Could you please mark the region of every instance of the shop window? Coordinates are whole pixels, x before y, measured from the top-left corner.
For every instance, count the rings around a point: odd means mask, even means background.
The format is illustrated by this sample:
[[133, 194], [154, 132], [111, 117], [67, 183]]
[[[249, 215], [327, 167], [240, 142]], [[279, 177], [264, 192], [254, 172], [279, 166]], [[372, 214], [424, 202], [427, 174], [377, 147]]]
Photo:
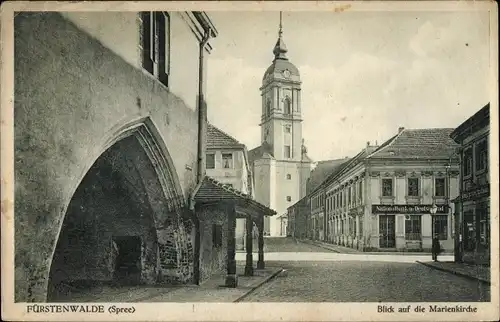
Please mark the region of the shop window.
[[476, 225], [474, 215], [475, 214], [471, 211], [466, 211], [468, 212], [464, 212], [463, 242], [464, 250], [467, 251], [471, 251], [475, 250], [476, 246]]
[[476, 160], [476, 170], [480, 171], [485, 169], [487, 168], [488, 158], [488, 151], [487, 140], [485, 139], [479, 143], [475, 146]]
[[463, 170], [464, 176], [468, 176], [472, 174], [472, 164], [473, 160], [472, 155], [472, 149], [470, 148], [464, 152], [463, 163]]
[[446, 215], [434, 215], [434, 223], [433, 232], [438, 235], [439, 240], [446, 240], [448, 237], [448, 216]]
[[480, 231], [479, 232], [480, 242], [481, 246], [485, 247], [485, 248], [489, 246], [490, 242], [490, 233], [489, 210], [488, 206], [485, 206], [481, 205], [476, 209], [476, 213], [479, 221], [479, 227]]
[[212, 227], [212, 242], [213, 248], [220, 248], [222, 245], [222, 235], [223, 237], [222, 230], [222, 226], [217, 224], [213, 224]]
[[435, 178], [435, 196], [442, 197], [444, 197], [446, 189], [445, 188], [445, 179], [443, 178]]
[[417, 178], [408, 178], [408, 196], [419, 196], [419, 179]]
[[417, 240], [421, 240], [421, 216], [419, 215], [406, 215], [405, 220], [405, 239], [411, 241]]
[[169, 86], [170, 54], [170, 15], [166, 12], [141, 12], [142, 24], [141, 42], [142, 50], [142, 67], [158, 79], [163, 84], [168, 87]]
[[224, 153], [222, 154], [222, 158], [223, 168], [224, 168], [228, 169], [233, 168], [233, 157], [232, 153]]
[[393, 195], [393, 181], [392, 179], [384, 178], [386, 179], [382, 179], [382, 196], [387, 197], [392, 197]]
[[215, 154], [213, 153], [209, 153], [207, 154], [206, 155], [206, 168], [209, 169], [215, 169]]

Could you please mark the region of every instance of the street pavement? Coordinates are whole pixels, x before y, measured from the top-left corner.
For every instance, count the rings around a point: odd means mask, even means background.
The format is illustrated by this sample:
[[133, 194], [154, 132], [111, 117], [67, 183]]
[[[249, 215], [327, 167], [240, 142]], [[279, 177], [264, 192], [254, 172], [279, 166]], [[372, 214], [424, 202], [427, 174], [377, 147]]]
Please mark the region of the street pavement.
[[[279, 241], [279, 248], [286, 248], [286, 251], [279, 251], [265, 254], [266, 265], [283, 267], [287, 272], [280, 275], [256, 290], [244, 299], [245, 302], [432, 302], [490, 301], [490, 289], [489, 285], [424, 266], [415, 262], [419, 260], [430, 261], [429, 256], [415, 255], [379, 255], [343, 254], [328, 252], [316, 246], [296, 243], [292, 240], [284, 238]], [[453, 256], [443, 256], [439, 259], [445, 261], [453, 260]], [[274, 240], [266, 239], [271, 249]], [[242, 255], [238, 260], [244, 260], [244, 254], [237, 254]]]

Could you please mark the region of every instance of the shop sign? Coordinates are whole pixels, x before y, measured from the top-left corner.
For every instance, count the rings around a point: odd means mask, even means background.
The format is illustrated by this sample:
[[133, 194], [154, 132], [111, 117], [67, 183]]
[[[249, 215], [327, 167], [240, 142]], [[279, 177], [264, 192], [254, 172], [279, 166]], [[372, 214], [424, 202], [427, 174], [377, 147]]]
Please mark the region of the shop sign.
[[[372, 205], [372, 213], [375, 214], [431, 214], [431, 209], [433, 205]], [[437, 209], [436, 213], [448, 213], [448, 205], [436, 205]]]
[[479, 198], [485, 196], [489, 196], [490, 192], [490, 186], [488, 185], [478, 188], [471, 191], [465, 192], [462, 193], [462, 199], [466, 200], [468, 199], [472, 199]]

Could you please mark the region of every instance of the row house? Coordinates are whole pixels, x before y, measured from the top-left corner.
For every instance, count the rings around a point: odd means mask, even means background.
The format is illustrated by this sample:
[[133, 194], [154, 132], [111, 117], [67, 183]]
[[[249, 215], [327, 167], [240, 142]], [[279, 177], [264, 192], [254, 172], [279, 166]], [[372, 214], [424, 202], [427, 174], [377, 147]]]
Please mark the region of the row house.
[[430, 249], [433, 235], [438, 235], [445, 250], [453, 250], [453, 238], [450, 199], [458, 194], [458, 160], [455, 153], [457, 145], [448, 137], [453, 129], [408, 129], [400, 128], [397, 134], [380, 146], [368, 146], [341, 168], [330, 175], [323, 184], [326, 201], [325, 208], [325, 226], [327, 230], [325, 241], [362, 250], [424, 251]]
[[[206, 174], [212, 178], [223, 184], [227, 187], [248, 195], [255, 199], [252, 174], [249, 166], [247, 149], [245, 145], [212, 124], [208, 124], [207, 131], [207, 139], [205, 163], [206, 165]], [[236, 224], [236, 248], [240, 250], [244, 249], [245, 243], [245, 236], [246, 226], [244, 218], [238, 218]]]
[[459, 152], [460, 158], [460, 195], [453, 201], [455, 205], [455, 242], [455, 260], [459, 262], [465, 262], [481, 264], [488, 264], [490, 260], [491, 228], [490, 203], [491, 199], [490, 186], [490, 150], [489, 146], [490, 120], [490, 105], [489, 103], [454, 130], [451, 136], [460, 146]]

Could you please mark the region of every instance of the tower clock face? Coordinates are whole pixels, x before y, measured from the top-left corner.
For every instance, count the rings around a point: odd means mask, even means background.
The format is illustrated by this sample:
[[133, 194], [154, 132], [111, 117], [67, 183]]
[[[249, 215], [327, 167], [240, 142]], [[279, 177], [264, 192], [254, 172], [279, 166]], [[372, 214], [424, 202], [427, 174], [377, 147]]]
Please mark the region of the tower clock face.
[[283, 70], [283, 74], [285, 78], [289, 78], [290, 76], [290, 71], [289, 70], [285, 70], [284, 72]]

